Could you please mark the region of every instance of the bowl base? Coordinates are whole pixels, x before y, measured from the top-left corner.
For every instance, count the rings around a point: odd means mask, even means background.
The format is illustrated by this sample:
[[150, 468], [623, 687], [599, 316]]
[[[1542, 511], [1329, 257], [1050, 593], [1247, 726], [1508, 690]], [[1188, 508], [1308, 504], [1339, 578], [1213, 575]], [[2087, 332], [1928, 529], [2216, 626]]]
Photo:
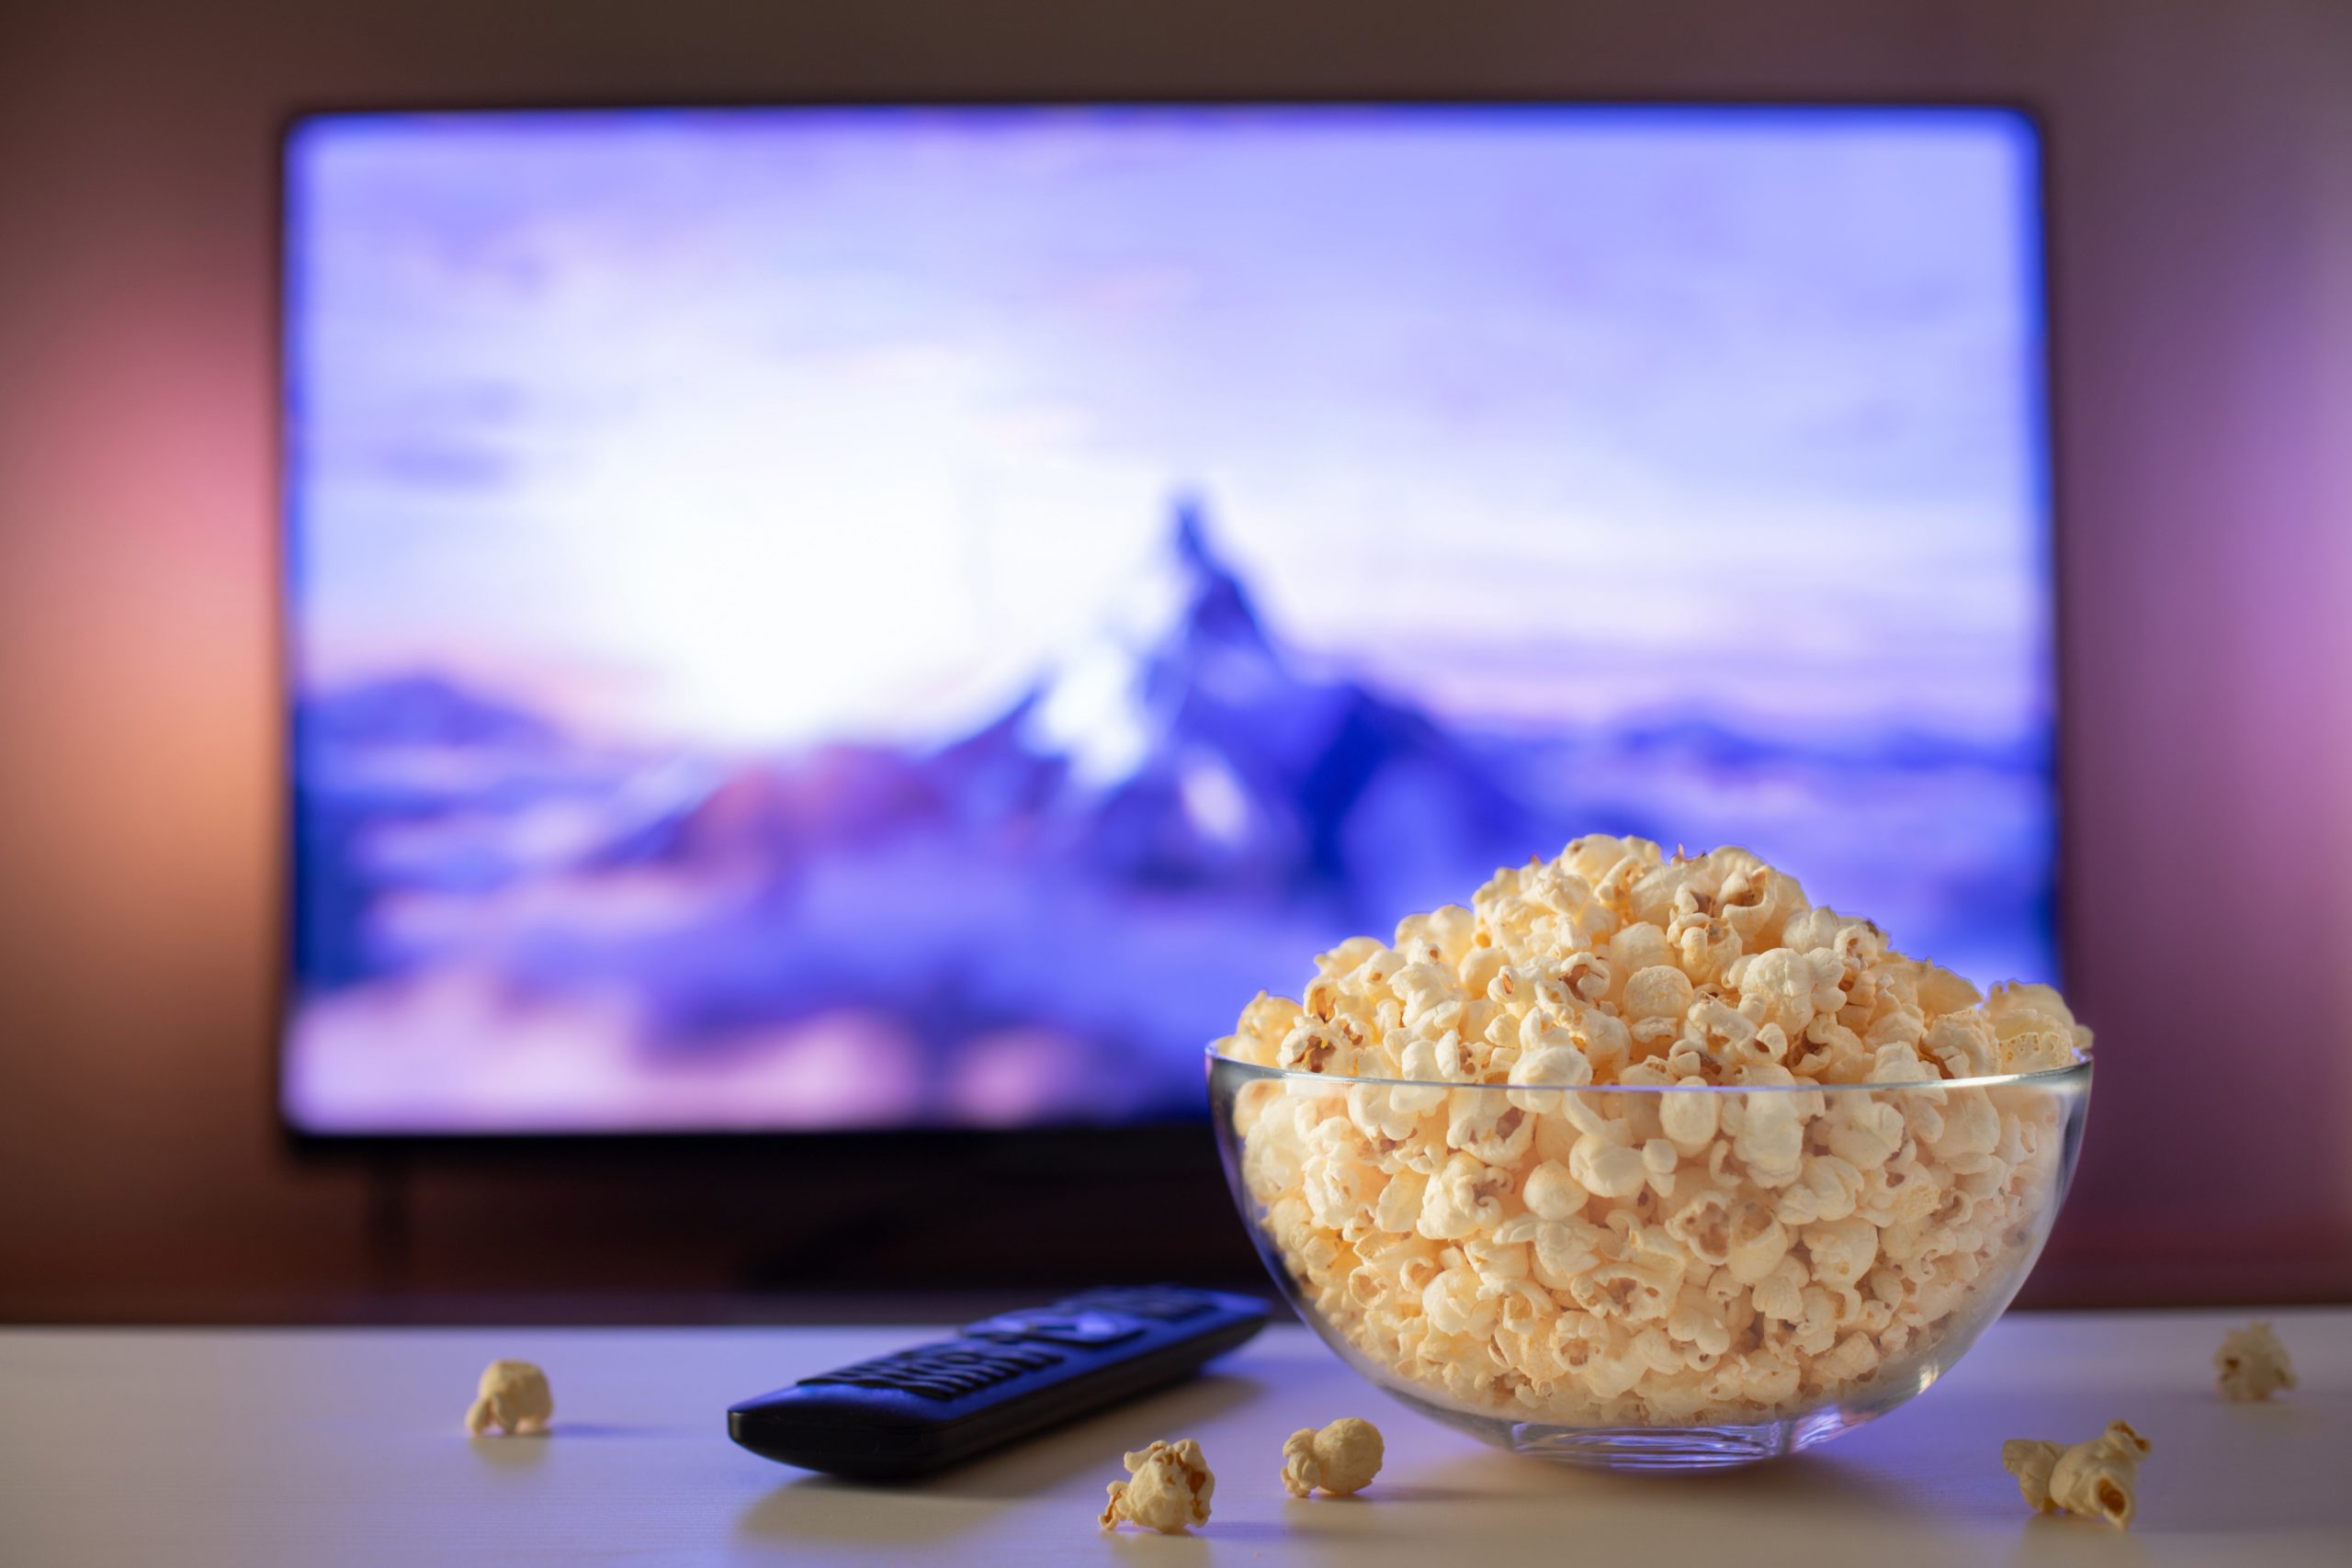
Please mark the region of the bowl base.
[[1678, 1427], [1583, 1427], [1476, 1415], [1445, 1408], [1391, 1388], [1388, 1393], [1421, 1413], [1517, 1453], [1555, 1462], [1620, 1472], [1683, 1472], [1733, 1467], [1803, 1451], [1871, 1419], [1878, 1412], [1835, 1408], [1756, 1423]]

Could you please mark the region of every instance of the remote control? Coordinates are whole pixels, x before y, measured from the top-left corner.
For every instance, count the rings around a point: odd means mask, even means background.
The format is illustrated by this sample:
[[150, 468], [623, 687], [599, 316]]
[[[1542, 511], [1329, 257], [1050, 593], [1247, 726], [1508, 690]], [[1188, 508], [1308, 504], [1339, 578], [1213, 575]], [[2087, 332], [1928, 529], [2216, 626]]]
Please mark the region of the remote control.
[[1246, 1341], [1264, 1325], [1266, 1303], [1246, 1296], [1158, 1285], [1091, 1291], [1045, 1307], [1009, 1313], [968, 1325], [955, 1337], [800, 1380], [793, 1386], [740, 1403], [729, 1410], [729, 1434], [741, 1447], [784, 1463], [859, 1479], [899, 1479], [924, 1474], [1184, 1377], [1210, 1358]]

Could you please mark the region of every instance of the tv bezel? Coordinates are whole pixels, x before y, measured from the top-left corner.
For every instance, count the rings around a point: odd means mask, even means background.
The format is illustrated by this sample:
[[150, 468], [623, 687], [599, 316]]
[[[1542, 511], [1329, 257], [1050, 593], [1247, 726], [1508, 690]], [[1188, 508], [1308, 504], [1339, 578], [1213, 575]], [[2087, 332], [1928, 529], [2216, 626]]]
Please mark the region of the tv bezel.
[[769, 1128], [323, 1131], [299, 1124], [285, 1102], [288, 1048], [298, 991], [291, 941], [302, 879], [295, 784], [293, 530], [288, 432], [288, 158], [299, 132], [318, 120], [381, 116], [599, 114], [639, 111], [1151, 109], [1612, 108], [1697, 112], [1779, 111], [1895, 114], [1951, 111], [2009, 116], [2027, 132], [2035, 182], [2030, 214], [2039, 349], [2028, 401], [2039, 438], [2033, 453], [2043, 536], [2051, 749], [2046, 772], [2051, 804], [2050, 922], [2055, 971], [2064, 984], [2067, 953], [2066, 713], [2063, 558], [2053, 171], [2050, 118], [2037, 103], [2022, 97], [1955, 95], [1726, 94], [1498, 95], [1310, 92], [1120, 94], [918, 92], [902, 95], [559, 98], [541, 102], [405, 96], [299, 103], [282, 113], [272, 135], [270, 312], [273, 570], [272, 698], [276, 708], [278, 867], [269, 1015], [269, 1117], [286, 1151], [310, 1161], [364, 1159], [396, 1168], [416, 1155], [489, 1162], [554, 1157], [753, 1160], [780, 1175], [895, 1162], [1001, 1181], [1008, 1139], [1021, 1142], [1020, 1171], [1036, 1175], [1132, 1169], [1219, 1171], [1205, 1112], [1194, 1118], [1005, 1127]]

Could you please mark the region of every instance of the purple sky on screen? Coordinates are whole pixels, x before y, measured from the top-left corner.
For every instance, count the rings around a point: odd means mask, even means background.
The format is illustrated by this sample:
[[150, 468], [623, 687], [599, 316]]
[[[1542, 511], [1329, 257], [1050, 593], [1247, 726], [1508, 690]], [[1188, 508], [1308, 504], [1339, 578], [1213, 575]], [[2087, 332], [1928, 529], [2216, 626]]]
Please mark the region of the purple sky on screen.
[[734, 111], [326, 120], [303, 130], [296, 151], [291, 320], [304, 677], [315, 685], [424, 665], [479, 681], [618, 737], [734, 747], [947, 737], [1002, 708], [1041, 668], [1102, 624], [1166, 535], [1171, 496], [1198, 493], [1220, 541], [1295, 649], [1467, 721], [1536, 729], [1658, 711], [1714, 713], [1754, 728], [1913, 727], [2004, 740], [2040, 734], [2049, 708], [2031, 141], [2006, 115], [1548, 109], [1125, 111]]
[[297, 661], [295, 1009], [283, 1088], [297, 1121], [325, 1130], [1006, 1124], [1196, 1114], [1200, 1050], [1261, 986], [1294, 986], [1310, 953], [1473, 888], [1495, 867], [1594, 829], [1754, 848], [1926, 953], [1982, 980], [2051, 975], [2048, 616], [2031, 133], [1996, 111], [1391, 109], [792, 110], [332, 118], [297, 133], [289, 180], [289, 503]]

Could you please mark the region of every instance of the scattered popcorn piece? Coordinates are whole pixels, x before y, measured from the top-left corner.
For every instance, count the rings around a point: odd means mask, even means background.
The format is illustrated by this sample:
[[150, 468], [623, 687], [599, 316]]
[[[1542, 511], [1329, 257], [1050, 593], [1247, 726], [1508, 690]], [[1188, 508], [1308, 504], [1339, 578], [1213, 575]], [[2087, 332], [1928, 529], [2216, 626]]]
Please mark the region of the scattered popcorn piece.
[[1131, 1479], [1107, 1483], [1108, 1501], [1097, 1522], [1108, 1531], [1125, 1522], [1170, 1535], [1208, 1521], [1215, 1481], [1196, 1441], [1187, 1438], [1171, 1443], [1155, 1440], [1144, 1450], [1125, 1453], [1123, 1461]]
[[1357, 1493], [1375, 1477], [1385, 1459], [1385, 1443], [1377, 1428], [1363, 1419], [1348, 1417], [1335, 1420], [1319, 1431], [1304, 1427], [1292, 1435], [1283, 1446], [1283, 1483], [1293, 1497], [1305, 1497], [1317, 1488], [1337, 1496]]
[[[2092, 1043], [2058, 992], [2036, 984], [1978, 989], [1958, 976], [1897, 952], [1876, 924], [1812, 905], [1797, 882], [1737, 848], [1669, 857], [1650, 840], [1589, 834], [1554, 858], [1498, 871], [1471, 900], [1400, 921], [1392, 942], [1358, 936], [1318, 956], [1303, 1003], [1260, 995], [1218, 1052], [1290, 1076], [1242, 1085], [1231, 1120], [1252, 1215], [1318, 1322], [1374, 1366], [1450, 1407], [1568, 1425], [1676, 1426], [1770, 1419], [1911, 1376], [2014, 1287], [2064, 1174], [2070, 1094], [2061, 1085], [1984, 1083], [1999, 1073], [2073, 1067]], [[1322, 1460], [1295, 1442], [1284, 1449], [1285, 1480], [1321, 1486]]]
[[2001, 1450], [2003, 1466], [2018, 1479], [2022, 1498], [2036, 1512], [2047, 1513], [2058, 1511], [2050, 1495], [2051, 1474], [2064, 1448], [2056, 1442], [2033, 1439], [2012, 1439], [2005, 1442]]
[[1322, 1477], [1321, 1466], [1314, 1451], [1316, 1429], [1301, 1427], [1285, 1440], [1283, 1450], [1282, 1483], [1293, 1498], [1305, 1498], [1320, 1483]]
[[538, 1366], [523, 1360], [502, 1359], [492, 1362], [480, 1377], [477, 1396], [466, 1414], [465, 1422], [469, 1434], [481, 1437], [493, 1426], [511, 1435], [538, 1435], [548, 1430], [555, 1408], [547, 1377]]
[[2219, 1393], [2226, 1399], [2233, 1401], [2264, 1401], [2276, 1391], [2296, 1387], [2296, 1379], [2288, 1353], [2267, 1321], [2256, 1320], [2245, 1328], [2229, 1330], [2213, 1358]]
[[2023, 1499], [2039, 1512], [2064, 1512], [2101, 1518], [2120, 1529], [2128, 1529], [2136, 1512], [2136, 1486], [2139, 1465], [2151, 1445], [2125, 1422], [2113, 1421], [2098, 1438], [2068, 1447], [2046, 1441], [2016, 1438], [2002, 1445], [2003, 1466], [2018, 1478]]
[[2051, 1500], [2069, 1512], [2103, 1517], [2119, 1529], [2128, 1529], [2136, 1510], [2136, 1486], [2139, 1465], [2151, 1444], [2125, 1422], [2113, 1421], [2099, 1438], [2073, 1447], [2060, 1456], [2051, 1474]]

